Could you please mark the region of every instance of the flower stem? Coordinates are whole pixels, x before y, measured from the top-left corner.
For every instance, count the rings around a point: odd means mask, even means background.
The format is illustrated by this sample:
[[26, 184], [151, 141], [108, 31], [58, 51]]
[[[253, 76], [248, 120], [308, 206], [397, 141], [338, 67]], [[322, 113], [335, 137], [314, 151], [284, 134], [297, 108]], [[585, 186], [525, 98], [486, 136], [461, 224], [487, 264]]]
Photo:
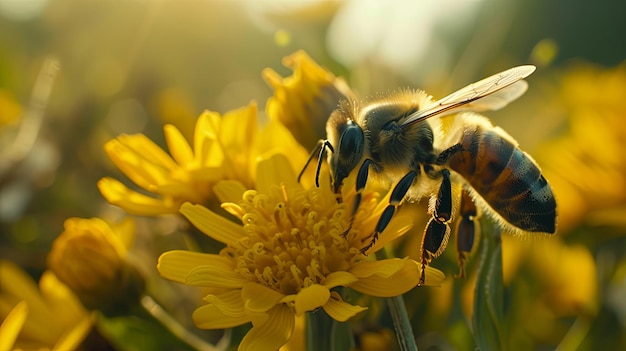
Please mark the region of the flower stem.
[[503, 291], [501, 229], [489, 216], [481, 216], [480, 221], [480, 230], [481, 234], [480, 247], [480, 259], [476, 284], [474, 294], [474, 301], [472, 321], [472, 329], [477, 347], [481, 350], [506, 350], [503, 321]]
[[[402, 295], [386, 299], [394, 325], [396, 337], [401, 350], [414, 351], [418, 350], [413, 332], [411, 323], [407, 311], [404, 300]], [[388, 258], [386, 250], [382, 249], [377, 252], [376, 256], [378, 260], [382, 260]]]
[[145, 294], [140, 301], [142, 307], [153, 317], [157, 320], [174, 335], [187, 344], [196, 350], [201, 351], [221, 351], [226, 349], [229, 343], [230, 335], [226, 330], [224, 335], [217, 345], [213, 345], [208, 343], [189, 331], [164, 310], [153, 298]]

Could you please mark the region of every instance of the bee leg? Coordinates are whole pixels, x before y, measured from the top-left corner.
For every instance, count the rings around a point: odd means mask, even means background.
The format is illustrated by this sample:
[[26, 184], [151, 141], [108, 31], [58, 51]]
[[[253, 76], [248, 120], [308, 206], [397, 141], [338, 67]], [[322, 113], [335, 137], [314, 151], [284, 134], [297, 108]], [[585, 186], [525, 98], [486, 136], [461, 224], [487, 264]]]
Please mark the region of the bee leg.
[[350, 218], [351, 218], [351, 222], [347, 229], [341, 234], [345, 238], [352, 226], [352, 222], [357, 211], [360, 206], [362, 198], [362, 193], [365, 188], [367, 180], [369, 173], [369, 168], [373, 163], [373, 161], [367, 158], [361, 165], [358, 172], [356, 180], [356, 194], [355, 199]]
[[465, 265], [474, 245], [477, 232], [476, 228], [477, 228], [475, 220], [477, 215], [477, 210], [475, 205], [467, 190], [463, 189], [461, 196], [461, 199], [459, 213], [461, 217], [457, 230], [457, 257], [459, 268], [459, 273], [455, 276], [458, 278], [465, 278]]
[[441, 174], [443, 179], [438, 192], [433, 211], [433, 216], [429, 221], [425, 229], [420, 252], [421, 260], [421, 274], [418, 286], [423, 285], [425, 281], [425, 270], [432, 260], [440, 255], [445, 250], [449, 238], [450, 230], [449, 222], [451, 221], [452, 209], [452, 189], [450, 177], [450, 172], [446, 169], [442, 169]]
[[411, 171], [404, 176], [396, 185], [392, 191], [389, 202], [389, 204], [384, 210], [378, 221], [374, 232], [371, 236], [371, 241], [364, 247], [360, 250], [363, 254], [373, 246], [378, 238], [378, 235], [384, 231], [384, 230], [390, 222], [396, 209], [401, 203], [409, 189], [414, 182], [418, 175], [415, 171]]
[[462, 145], [460, 144], [456, 144], [442, 151], [437, 157], [434, 162], [434, 164], [438, 165], [442, 165], [446, 163], [447, 163], [448, 159], [453, 155], [464, 150]]

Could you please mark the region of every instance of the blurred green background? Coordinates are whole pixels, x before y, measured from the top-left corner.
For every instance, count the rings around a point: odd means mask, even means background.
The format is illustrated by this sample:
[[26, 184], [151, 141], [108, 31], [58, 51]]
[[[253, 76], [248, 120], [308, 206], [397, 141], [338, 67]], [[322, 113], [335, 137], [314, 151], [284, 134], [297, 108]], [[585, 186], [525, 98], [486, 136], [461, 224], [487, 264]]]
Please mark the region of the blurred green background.
[[[578, 340], [573, 345], [583, 350], [626, 348], [626, 189], [623, 122], [597, 129], [616, 133], [610, 148], [604, 146], [602, 135], [573, 143], [588, 150], [584, 155], [560, 146], [574, 134], [572, 116], [585, 111], [599, 124], [607, 123], [603, 117], [592, 116], [597, 107], [611, 111], [612, 116], [625, 117], [626, 87], [624, 69], [626, 54], [626, 3], [621, 1], [513, 1], [479, 0], [413, 1], [198, 1], [132, 0], [126, 1], [0, 0], [0, 143], [3, 168], [0, 174], [0, 258], [14, 261], [36, 277], [44, 270], [46, 253], [68, 217], [92, 217], [118, 211], [105, 203], [95, 186], [99, 178], [109, 175], [123, 178], [106, 157], [101, 145], [121, 133], [143, 133], [163, 145], [162, 124], [173, 123], [190, 137], [195, 119], [205, 108], [222, 113], [256, 100], [262, 110], [272, 91], [261, 78], [262, 69], [269, 66], [285, 76], [291, 73], [281, 65], [281, 58], [301, 48], [336, 75], [344, 77], [361, 97], [401, 87], [421, 88], [438, 98], [471, 82], [513, 66], [528, 63], [538, 65], [538, 71], [528, 79], [530, 87], [526, 96], [506, 109], [488, 114], [494, 123], [506, 129], [546, 170], [566, 180], [582, 205], [570, 210], [565, 202], [563, 231], [558, 234], [557, 247], [581, 247], [591, 256], [594, 275], [581, 278], [578, 284], [593, 284], [595, 293], [579, 295], [588, 302], [560, 312], [541, 310], [548, 315], [536, 315], [538, 309], [518, 307], [568, 300], [578, 285], [562, 283], [555, 294], [550, 277], [541, 280], [542, 265], [564, 265], [547, 250], [528, 253], [545, 241], [529, 243], [512, 271], [520, 275], [508, 281], [507, 319], [522, 349], [553, 349], [564, 340]], [[419, 290], [409, 294], [419, 345], [428, 350], [471, 349], [462, 313], [463, 286], [457, 282], [446, 300]], [[25, 155], [15, 160], [8, 154], [29, 109], [37, 75], [48, 58], [58, 59], [61, 69], [55, 81], [41, 125]], [[607, 170], [592, 157], [609, 152], [621, 159], [607, 177], [593, 177]], [[449, 249], [444, 258], [434, 264], [451, 277], [454, 270], [454, 250]], [[567, 84], [575, 85], [588, 100], [568, 97]], [[532, 322], [540, 323], [546, 318], [556, 321], [541, 331], [532, 330]], [[592, 170], [567, 169], [568, 160], [575, 160]], [[605, 95], [617, 96], [608, 102], [601, 99]], [[569, 201], [571, 193], [563, 193], [562, 199]], [[552, 164], [567, 165], [553, 170]]]

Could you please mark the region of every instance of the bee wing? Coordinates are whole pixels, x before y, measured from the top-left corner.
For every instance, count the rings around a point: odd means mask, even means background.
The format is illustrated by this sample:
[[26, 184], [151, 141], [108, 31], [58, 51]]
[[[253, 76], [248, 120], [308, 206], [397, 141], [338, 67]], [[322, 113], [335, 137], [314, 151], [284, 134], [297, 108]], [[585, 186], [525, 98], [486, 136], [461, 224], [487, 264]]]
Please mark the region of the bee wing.
[[441, 116], [466, 111], [473, 111], [498, 110], [519, 97], [525, 92], [528, 86], [526, 82], [522, 80], [534, 72], [536, 68], [531, 65], [515, 67], [473, 83], [441, 99], [440, 99], [408, 116], [402, 121], [402, 125], [405, 126], [413, 124], [436, 115]]

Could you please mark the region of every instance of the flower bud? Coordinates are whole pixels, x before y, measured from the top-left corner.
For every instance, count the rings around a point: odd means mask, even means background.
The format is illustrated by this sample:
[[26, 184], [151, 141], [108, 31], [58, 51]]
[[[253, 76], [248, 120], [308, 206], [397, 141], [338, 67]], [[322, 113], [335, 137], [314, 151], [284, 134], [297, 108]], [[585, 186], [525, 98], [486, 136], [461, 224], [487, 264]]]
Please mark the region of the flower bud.
[[86, 308], [102, 310], [105, 314], [116, 315], [122, 313], [138, 300], [145, 287], [144, 279], [135, 268], [127, 262], [126, 258], [128, 243], [134, 234], [134, 223], [130, 219], [123, 221], [115, 226], [111, 226], [99, 218], [84, 219], [78, 218], [71, 218], [65, 221], [65, 230], [54, 242], [48, 258], [48, 265], [61, 281], [73, 290]]

